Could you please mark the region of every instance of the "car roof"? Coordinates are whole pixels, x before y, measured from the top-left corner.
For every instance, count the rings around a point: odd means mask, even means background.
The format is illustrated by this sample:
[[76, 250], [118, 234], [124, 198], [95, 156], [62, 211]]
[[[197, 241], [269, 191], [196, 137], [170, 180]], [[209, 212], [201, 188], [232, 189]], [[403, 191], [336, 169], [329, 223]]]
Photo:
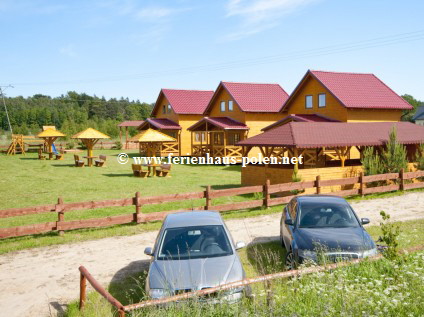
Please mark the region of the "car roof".
[[315, 203], [334, 202], [342, 202], [347, 203], [347, 201], [343, 198], [338, 196], [326, 195], [301, 195], [303, 196], [298, 196], [297, 199], [300, 202], [310, 202]]
[[223, 225], [223, 221], [219, 212], [213, 211], [187, 211], [185, 212], [181, 212], [170, 214], [165, 219], [163, 226], [165, 228], [176, 228], [193, 226], [210, 225]]

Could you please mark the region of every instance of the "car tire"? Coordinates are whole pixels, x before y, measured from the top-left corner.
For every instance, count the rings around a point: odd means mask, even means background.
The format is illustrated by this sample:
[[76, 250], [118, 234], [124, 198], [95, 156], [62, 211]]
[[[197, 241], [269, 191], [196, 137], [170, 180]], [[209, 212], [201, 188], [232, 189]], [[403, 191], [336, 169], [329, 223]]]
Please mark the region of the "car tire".
[[287, 271], [296, 269], [297, 264], [296, 263], [295, 256], [294, 258], [294, 254], [291, 250], [287, 252], [285, 259], [285, 266]]

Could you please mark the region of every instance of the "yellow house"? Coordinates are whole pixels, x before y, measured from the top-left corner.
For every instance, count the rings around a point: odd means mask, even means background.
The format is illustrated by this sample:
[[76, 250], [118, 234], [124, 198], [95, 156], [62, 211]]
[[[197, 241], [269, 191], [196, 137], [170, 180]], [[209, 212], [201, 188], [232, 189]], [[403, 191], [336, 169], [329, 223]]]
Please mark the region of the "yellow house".
[[207, 153], [213, 157], [232, 157], [238, 160], [242, 157], [242, 147], [235, 145], [240, 141], [261, 133], [261, 129], [282, 118], [281, 109], [289, 96], [279, 84], [259, 83], [250, 83], [220, 82], [206, 109], [205, 109], [203, 118], [188, 128], [192, 133], [191, 144], [192, 150], [192, 154], [196, 156], [203, 156]]
[[397, 122], [401, 120], [402, 111], [412, 109], [412, 106], [408, 103], [378, 78], [374, 74], [318, 71], [308, 70], [300, 82], [294, 90], [280, 111], [284, 116], [280, 123], [276, 123], [273, 127], [292, 121], [305, 122], [311, 121], [316, 122], [334, 121], [349, 122]]
[[214, 92], [202, 90], [189, 90], [161, 89], [150, 118], [146, 119], [137, 129], [144, 130], [151, 128], [156, 129], [176, 139], [176, 142], [163, 143], [160, 153], [157, 153], [161, 156], [168, 156], [169, 154], [179, 156], [191, 155], [191, 133], [186, 129], [204, 117], [202, 116]]

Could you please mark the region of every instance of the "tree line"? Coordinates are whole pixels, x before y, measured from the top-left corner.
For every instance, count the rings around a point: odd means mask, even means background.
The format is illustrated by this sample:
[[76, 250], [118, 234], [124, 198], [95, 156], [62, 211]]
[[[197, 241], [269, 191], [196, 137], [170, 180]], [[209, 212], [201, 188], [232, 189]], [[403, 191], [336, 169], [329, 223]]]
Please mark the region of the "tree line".
[[[54, 98], [40, 94], [25, 98], [21, 96], [15, 97], [6, 97], [5, 100], [12, 128], [14, 134], [35, 135], [39, 133], [43, 125], [54, 125], [58, 129], [69, 137], [78, 132], [90, 127], [97, 129], [113, 138], [118, 137], [119, 131], [117, 126], [120, 122], [128, 120], [143, 120], [149, 117], [152, 109], [153, 105], [137, 100], [131, 100], [122, 97], [119, 99], [114, 98], [106, 99], [103, 97], [91, 96], [87, 94], [71, 91], [66, 94]], [[6, 112], [3, 105], [0, 106], [0, 132], [3, 134], [9, 132], [9, 125], [7, 119]]]

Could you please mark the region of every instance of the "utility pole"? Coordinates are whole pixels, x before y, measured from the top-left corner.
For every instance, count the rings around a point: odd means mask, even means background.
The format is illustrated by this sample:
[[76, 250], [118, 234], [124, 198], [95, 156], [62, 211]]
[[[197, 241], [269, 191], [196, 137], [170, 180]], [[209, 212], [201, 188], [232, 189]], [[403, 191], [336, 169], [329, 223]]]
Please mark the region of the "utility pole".
[[3, 92], [4, 90], [4, 88], [15, 88], [11, 85], [7, 85], [9, 86], [0, 86], [0, 93], [2, 97], [3, 103], [5, 110], [7, 118], [10, 131], [11, 134], [13, 134], [12, 127], [10, 121], [6, 104]]

